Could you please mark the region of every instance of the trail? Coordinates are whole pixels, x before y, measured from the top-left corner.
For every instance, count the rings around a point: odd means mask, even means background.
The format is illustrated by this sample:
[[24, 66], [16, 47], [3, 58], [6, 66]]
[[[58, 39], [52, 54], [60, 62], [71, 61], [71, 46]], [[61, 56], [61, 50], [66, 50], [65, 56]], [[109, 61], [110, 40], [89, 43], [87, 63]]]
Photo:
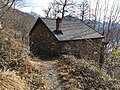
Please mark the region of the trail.
[[55, 67], [56, 61], [40, 61], [41, 63], [44, 67], [44, 71], [43, 72], [44, 76], [47, 81], [46, 88], [48, 90], [63, 90], [61, 84], [60, 86], [60, 81], [58, 79], [57, 72], [55, 68], [57, 67]]

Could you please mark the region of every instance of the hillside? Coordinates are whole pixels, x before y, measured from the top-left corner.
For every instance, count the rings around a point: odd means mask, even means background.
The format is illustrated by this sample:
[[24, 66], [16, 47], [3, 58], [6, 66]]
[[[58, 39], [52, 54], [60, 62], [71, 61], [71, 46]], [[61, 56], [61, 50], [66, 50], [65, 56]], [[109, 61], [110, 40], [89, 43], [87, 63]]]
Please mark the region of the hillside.
[[13, 29], [17, 31], [16, 33], [16, 37], [17, 36], [23, 41], [25, 42], [23, 43], [28, 43], [28, 35], [30, 31], [34, 25], [36, 21], [36, 18], [31, 15], [27, 13], [21, 12], [22, 11], [15, 9], [11, 8], [7, 11], [6, 12], [2, 17], [1, 19], [0, 17], [0, 22], [2, 22], [2, 26], [4, 29], [4, 27], [9, 29]]
[[3, 90], [31, 90], [42, 89], [40, 88], [44, 87], [44, 83], [42, 79], [42, 72], [40, 68], [43, 66], [39, 67], [40, 62], [37, 61], [37, 59], [30, 56], [30, 53], [27, 46], [22, 43], [22, 41], [15, 37], [15, 31], [13, 30], [5, 30], [7, 29], [0, 31], [0, 89]]
[[47, 60], [38, 59], [33, 56], [29, 51], [29, 47], [23, 44], [23, 42], [16, 37], [16, 33], [14, 30], [3, 29], [5, 30], [0, 31], [0, 89], [5, 90], [120, 90], [120, 84], [118, 80], [116, 79], [111, 79], [109, 75], [105, 74], [107, 73], [100, 70], [98, 65], [97, 62], [93, 61], [88, 61], [80, 59], [78, 59], [73, 56], [68, 56], [64, 55], [58, 58], [50, 58]]

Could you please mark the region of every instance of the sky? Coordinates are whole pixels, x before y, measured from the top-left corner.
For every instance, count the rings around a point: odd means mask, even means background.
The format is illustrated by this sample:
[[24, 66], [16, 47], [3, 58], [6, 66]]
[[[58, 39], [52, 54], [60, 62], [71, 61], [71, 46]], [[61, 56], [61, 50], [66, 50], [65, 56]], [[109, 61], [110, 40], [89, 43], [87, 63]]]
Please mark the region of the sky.
[[[50, 2], [54, 1], [52, 0], [22, 0], [26, 3], [22, 3], [26, 6], [19, 9], [24, 12], [34, 12], [41, 15], [42, 16], [44, 16], [44, 12], [43, 11], [45, 8], [46, 10]], [[73, 1], [77, 1], [77, 2], [82, 0], [75, 0]]]
[[[25, 2], [23, 3], [22, 3], [24, 7], [20, 7], [19, 9], [24, 12], [34, 12], [38, 14], [39, 14], [39, 15], [44, 17], [44, 14], [43, 9], [47, 9], [48, 6], [50, 2], [54, 1], [52, 0], [22, 0]], [[96, 0], [87, 0], [92, 2], [91, 3], [91, 4], [94, 9], [95, 5], [96, 4], [94, 4]], [[113, 0], [109, 0], [110, 3], [109, 3], [111, 7], [113, 3], [113, 1], [120, 1], [120, 0]], [[82, 1], [84, 0], [73, 0], [78, 4]], [[105, 1], [106, 0], [102, 0], [100, 1], [104, 3]]]
[[47, 8], [49, 4], [52, 0], [23, 0], [25, 1], [24, 5], [26, 6], [19, 9], [25, 12], [34, 12], [41, 15], [42, 16], [44, 16], [43, 9], [46, 9]]

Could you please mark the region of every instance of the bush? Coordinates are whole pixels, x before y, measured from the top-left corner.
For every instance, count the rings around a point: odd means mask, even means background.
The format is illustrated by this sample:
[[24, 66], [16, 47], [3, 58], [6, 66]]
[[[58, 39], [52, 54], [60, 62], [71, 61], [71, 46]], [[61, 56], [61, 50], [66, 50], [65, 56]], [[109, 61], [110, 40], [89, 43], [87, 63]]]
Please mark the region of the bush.
[[64, 87], [65, 90], [79, 90], [77, 89], [86, 90], [92, 90], [90, 89], [100, 90], [98, 89], [107, 90], [105, 89], [113, 90], [113, 88], [115, 89], [114, 85], [120, 85], [118, 81], [111, 79], [109, 75], [104, 72], [100, 70], [99, 65], [94, 61], [89, 61], [77, 59], [75, 57], [71, 56], [62, 56], [59, 60], [57, 64], [57, 67], [58, 75], [61, 81], [61, 83]]
[[109, 53], [107, 59], [106, 57], [105, 61], [106, 59], [104, 67], [109, 75], [113, 78], [117, 78], [120, 79], [120, 50], [116, 49], [113, 50], [113, 51]]

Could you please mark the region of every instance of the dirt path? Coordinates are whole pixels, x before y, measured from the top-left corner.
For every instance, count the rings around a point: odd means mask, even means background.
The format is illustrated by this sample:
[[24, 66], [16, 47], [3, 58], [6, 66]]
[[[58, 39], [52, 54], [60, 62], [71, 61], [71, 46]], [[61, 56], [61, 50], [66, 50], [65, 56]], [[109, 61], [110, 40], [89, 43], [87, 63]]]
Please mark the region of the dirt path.
[[60, 86], [60, 83], [58, 79], [57, 73], [55, 67], [56, 61], [41, 61], [41, 62], [44, 67], [45, 68], [43, 72], [44, 76], [47, 80], [47, 82], [46, 86], [47, 90], [64, 90], [60, 88], [63, 88]]

